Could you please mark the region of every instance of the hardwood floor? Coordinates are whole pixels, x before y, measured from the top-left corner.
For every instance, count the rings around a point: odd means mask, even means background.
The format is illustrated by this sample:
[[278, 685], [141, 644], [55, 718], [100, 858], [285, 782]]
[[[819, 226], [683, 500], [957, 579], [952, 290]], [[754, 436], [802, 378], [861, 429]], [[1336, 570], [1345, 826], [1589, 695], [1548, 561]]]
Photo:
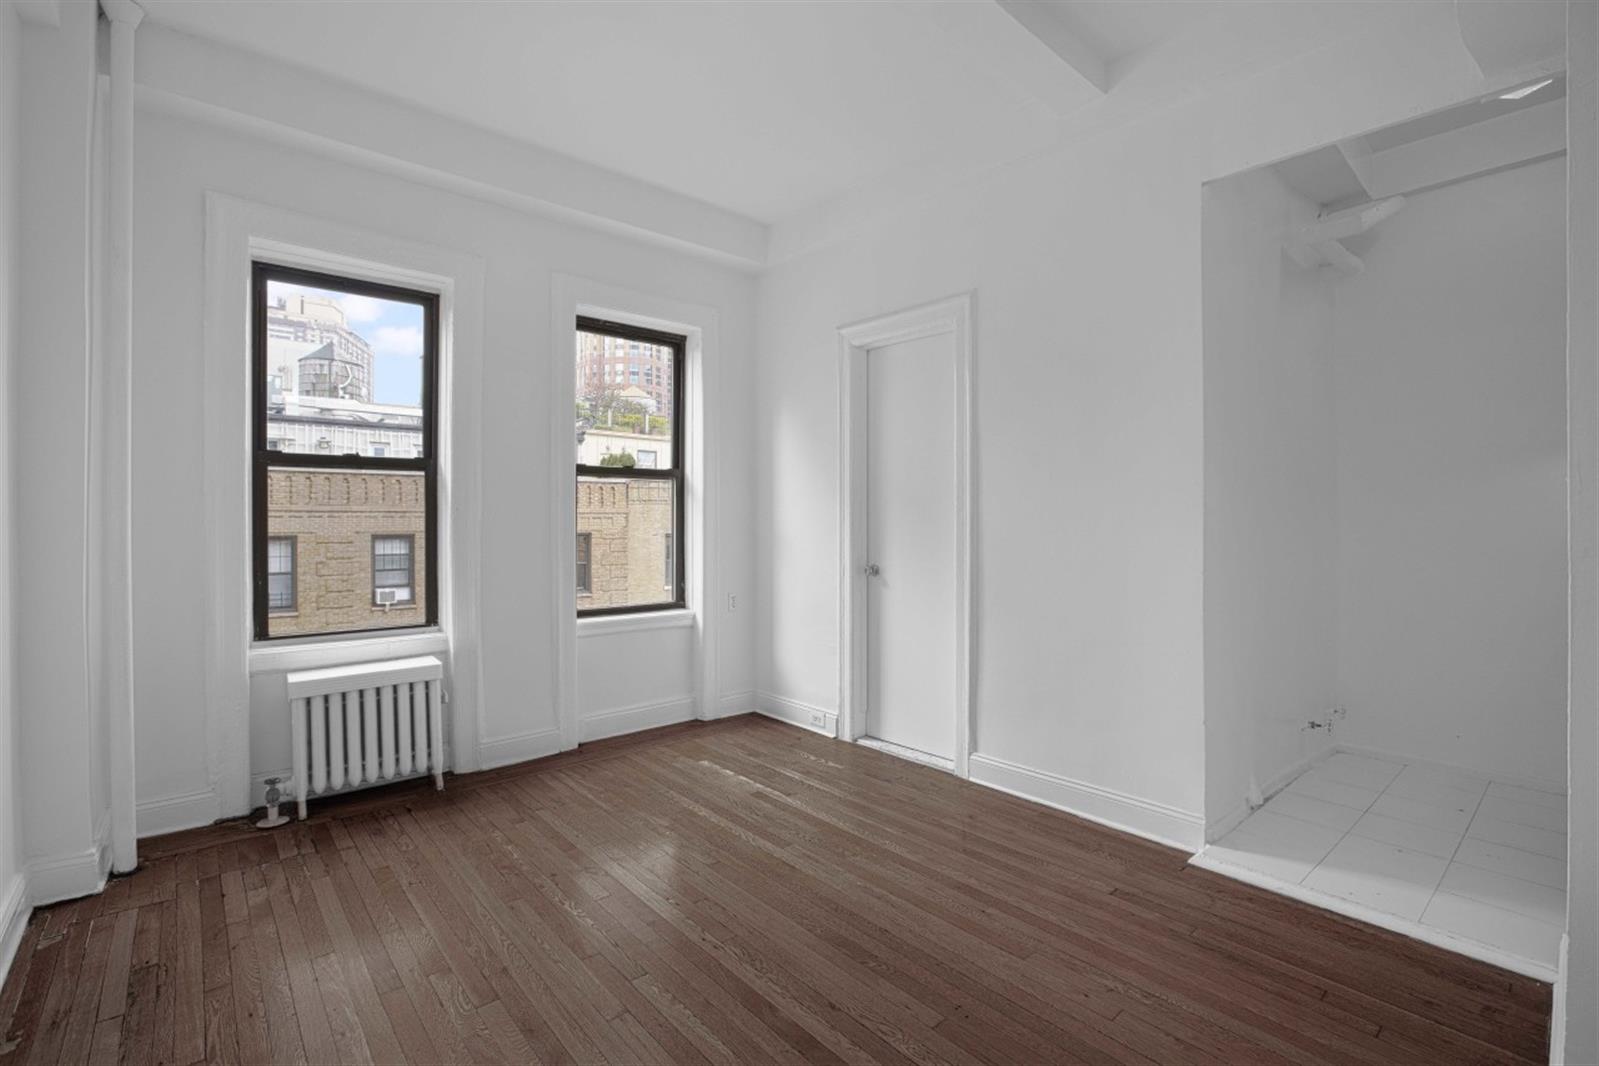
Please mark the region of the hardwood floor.
[[36, 911], [0, 999], [0, 1062], [835, 1062], [1482, 1063], [1547, 1061], [1548, 986], [1187, 867], [1183, 854], [863, 748], [750, 717], [644, 733], [531, 764], [452, 780], [445, 794], [411, 784], [314, 805], [312, 819], [268, 834], [235, 823], [143, 842], [144, 867], [94, 897]]

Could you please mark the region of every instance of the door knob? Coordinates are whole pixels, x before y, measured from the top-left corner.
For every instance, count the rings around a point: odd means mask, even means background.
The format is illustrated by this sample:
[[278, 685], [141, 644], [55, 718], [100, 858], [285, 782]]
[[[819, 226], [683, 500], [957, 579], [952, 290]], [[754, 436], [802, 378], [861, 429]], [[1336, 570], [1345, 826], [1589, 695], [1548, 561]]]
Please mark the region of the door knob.
[[880, 575], [880, 567], [874, 563], [866, 564], [863, 569], [866, 576], [870, 576], [874, 577]]

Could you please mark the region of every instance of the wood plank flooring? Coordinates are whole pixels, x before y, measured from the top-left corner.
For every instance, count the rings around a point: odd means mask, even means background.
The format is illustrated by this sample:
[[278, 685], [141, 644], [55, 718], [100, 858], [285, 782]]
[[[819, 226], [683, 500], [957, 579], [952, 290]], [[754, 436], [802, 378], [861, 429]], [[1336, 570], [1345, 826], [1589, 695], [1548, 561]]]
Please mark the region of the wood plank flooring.
[[640, 734], [527, 765], [451, 780], [445, 793], [409, 784], [314, 805], [312, 819], [268, 834], [234, 823], [143, 842], [145, 865], [98, 896], [35, 912], [0, 1000], [0, 1064], [109, 1062], [918, 1063], [1544, 1063], [1551, 996], [1548, 986], [1187, 867], [1183, 854], [863, 748], [749, 716]]

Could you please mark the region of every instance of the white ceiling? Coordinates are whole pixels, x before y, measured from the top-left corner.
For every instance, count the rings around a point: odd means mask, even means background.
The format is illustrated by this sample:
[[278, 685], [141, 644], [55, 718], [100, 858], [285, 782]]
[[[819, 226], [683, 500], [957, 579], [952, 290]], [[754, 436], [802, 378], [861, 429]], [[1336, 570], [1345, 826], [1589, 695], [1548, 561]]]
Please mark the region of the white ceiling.
[[[1003, 162], [1049, 143], [1063, 109], [1089, 104], [1098, 94], [1044, 91], [1007, 57], [1006, 47], [975, 47], [970, 32], [972, 10], [955, 11], [936, 0], [874, 0], [870, 2], [517, 2], [513, 0], [414, 0], [384, 4], [332, 0], [143, 0], [149, 20], [182, 32], [276, 58], [621, 173], [768, 223], [881, 177], [968, 160]], [[1186, 28], [1218, 6], [1208, 0], [1041, 0], [1109, 66]], [[991, 0], [956, 0], [986, 7]]]
[[1229, 0], [1034, 0], [1052, 11], [1063, 24], [1080, 35], [1108, 66], [1114, 66], [1167, 40], [1220, 11]]

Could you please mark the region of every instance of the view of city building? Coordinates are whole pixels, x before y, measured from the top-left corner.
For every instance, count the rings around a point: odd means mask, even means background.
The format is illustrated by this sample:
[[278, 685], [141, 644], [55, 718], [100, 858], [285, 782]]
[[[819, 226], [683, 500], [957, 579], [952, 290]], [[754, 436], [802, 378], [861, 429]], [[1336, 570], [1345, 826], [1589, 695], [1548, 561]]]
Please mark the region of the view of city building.
[[629, 477], [627, 471], [675, 471], [674, 377], [676, 352], [670, 345], [578, 330], [576, 348], [577, 540], [577, 599], [579, 611], [656, 606], [676, 602], [679, 592], [676, 544], [678, 477]]
[[[415, 626], [427, 623], [427, 476], [415, 470], [329, 469], [271, 465], [266, 476], [266, 635], [271, 638]], [[425, 449], [425, 412], [422, 402], [422, 317], [420, 304], [358, 295], [274, 280], [268, 283], [263, 388], [266, 400], [266, 447], [272, 455], [356, 456], [375, 460], [423, 458]]]
[[590, 332], [578, 332], [577, 379], [579, 396], [585, 396], [610, 391], [654, 414], [670, 420], [673, 416], [673, 349], [667, 346]]

